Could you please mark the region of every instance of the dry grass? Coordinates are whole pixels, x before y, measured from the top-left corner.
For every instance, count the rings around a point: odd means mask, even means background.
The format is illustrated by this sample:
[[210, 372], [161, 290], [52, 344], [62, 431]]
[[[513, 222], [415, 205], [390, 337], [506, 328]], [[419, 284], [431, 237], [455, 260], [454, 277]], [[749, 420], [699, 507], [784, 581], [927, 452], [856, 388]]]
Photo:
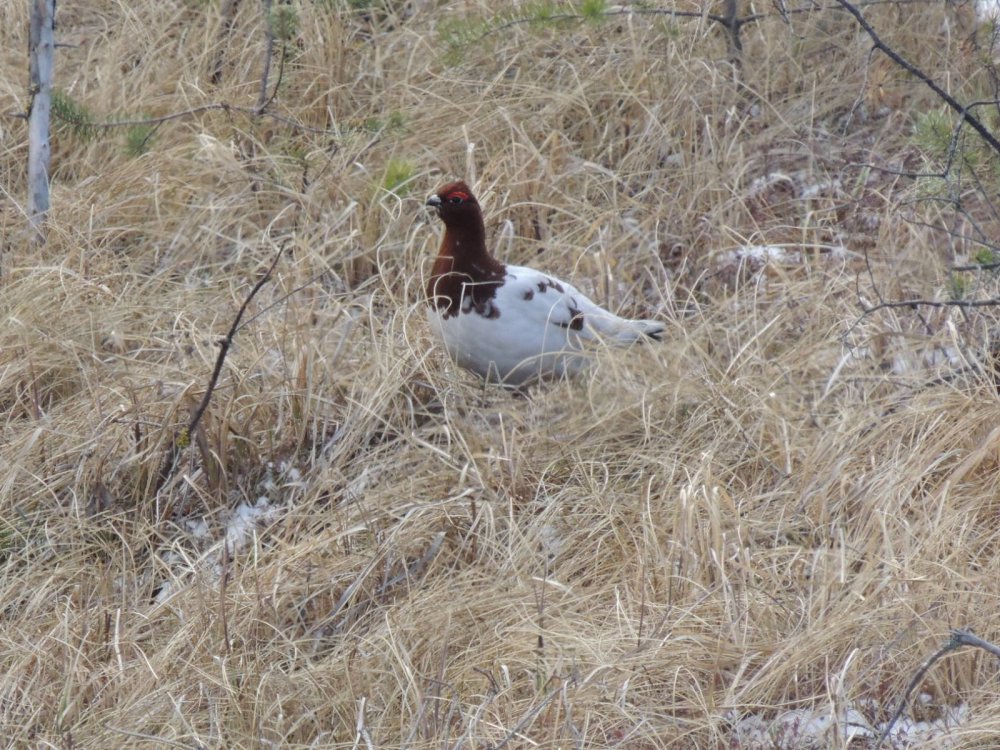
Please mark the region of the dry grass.
[[[29, 247], [23, 230], [24, 124], [0, 121], [3, 250], [0, 346], [0, 734], [9, 747], [497, 747], [735, 748], [731, 720], [801, 708], [829, 714], [850, 705], [883, 722], [915, 669], [959, 625], [995, 639], [1000, 576], [1000, 441], [996, 384], [941, 361], [983, 356], [994, 320], [990, 311], [928, 313], [926, 326], [909, 310], [887, 311], [856, 325], [859, 297], [941, 296], [954, 247], [910, 218], [939, 221], [908, 180], [856, 168], [859, 162], [919, 165], [911, 137], [913, 116], [938, 104], [891, 66], [865, 71], [868, 44], [843, 14], [824, 12], [747, 26], [742, 87], [712, 23], [629, 15], [594, 23], [516, 25], [449, 55], [446, 30], [490, 17], [489, 2], [384, 1], [366, 15], [337, 2], [295, 3], [299, 28], [272, 111], [322, 132], [295, 129], [282, 120], [213, 110], [162, 124], [140, 156], [128, 152], [123, 129], [86, 139], [61, 128], [53, 146], [53, 212], [46, 246]], [[571, 278], [613, 308], [670, 322], [665, 345], [603, 355], [593, 378], [535, 388], [527, 399], [484, 386], [448, 363], [425, 329], [420, 291], [439, 231], [420, 206], [431, 187], [456, 176], [475, 181], [502, 256]], [[221, 47], [217, 2], [61, 3], [57, 83], [99, 118], [162, 115], [211, 102], [255, 105], [264, 48], [259, 3], [239, 3], [218, 87], [207, 80]], [[929, 3], [869, 10], [870, 18], [902, 52], [970, 100], [983, 74], [962, 55], [959, 18]], [[956, 737], [962, 747], [992, 747], [1000, 728], [994, 664], [984, 653], [959, 651], [928, 674], [922, 718], [965, 702], [971, 717]], [[288, 251], [238, 335], [204, 422], [170, 484], [154, 492], [164, 454], [203, 393], [221, 335], [280, 245]], [[0, 8], [0, 110], [24, 109], [26, 2]], [[225, 542], [233, 508], [266, 497], [270, 508], [250, 536]], [[795, 262], [759, 262], [740, 246], [782, 245]], [[394, 192], [385, 189], [388, 170], [412, 179]]]

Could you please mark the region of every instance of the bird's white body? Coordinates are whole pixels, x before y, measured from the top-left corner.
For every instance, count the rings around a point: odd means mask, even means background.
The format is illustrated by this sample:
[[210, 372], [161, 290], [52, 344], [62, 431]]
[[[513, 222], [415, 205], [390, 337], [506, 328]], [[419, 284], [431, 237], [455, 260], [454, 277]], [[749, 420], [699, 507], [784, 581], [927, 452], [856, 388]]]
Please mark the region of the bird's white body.
[[485, 306], [481, 301], [477, 306], [466, 291], [472, 283], [464, 284], [459, 309], [449, 315], [433, 305], [428, 309], [431, 326], [443, 341], [449, 354], [458, 365], [471, 370], [492, 381], [517, 386], [542, 378], [576, 374], [588, 366], [590, 357], [586, 349], [588, 343], [605, 340], [624, 345], [646, 338], [658, 338], [665, 326], [657, 321], [626, 320], [600, 307], [571, 285], [534, 269], [507, 264], [505, 276]]

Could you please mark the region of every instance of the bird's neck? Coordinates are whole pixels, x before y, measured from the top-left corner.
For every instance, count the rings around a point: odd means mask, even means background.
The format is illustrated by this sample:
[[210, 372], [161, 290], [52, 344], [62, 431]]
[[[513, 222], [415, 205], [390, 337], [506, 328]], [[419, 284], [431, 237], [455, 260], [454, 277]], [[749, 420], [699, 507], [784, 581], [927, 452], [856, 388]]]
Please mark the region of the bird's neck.
[[504, 275], [504, 265], [489, 253], [486, 246], [484, 224], [481, 222], [447, 227], [432, 272], [432, 278], [444, 275], [456, 274], [471, 277], [465, 281], [478, 282], [496, 280]]
[[[446, 226], [439, 252], [432, 269], [427, 291], [429, 300], [439, 308], [444, 306], [450, 309], [460, 303], [463, 286], [467, 284], [480, 285], [501, 281], [505, 274], [505, 266], [487, 251], [484, 225], [481, 219], [477, 222], [470, 222], [455, 226]], [[475, 292], [487, 292], [484, 288]]]

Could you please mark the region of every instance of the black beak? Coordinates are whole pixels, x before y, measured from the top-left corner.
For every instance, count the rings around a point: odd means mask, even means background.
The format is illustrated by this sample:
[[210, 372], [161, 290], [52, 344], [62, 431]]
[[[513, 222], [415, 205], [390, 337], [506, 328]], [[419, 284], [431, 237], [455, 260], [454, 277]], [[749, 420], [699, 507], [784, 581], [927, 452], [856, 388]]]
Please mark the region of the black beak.
[[440, 210], [442, 203], [442, 199], [437, 195], [435, 194], [428, 197], [425, 205], [433, 208], [436, 210]]

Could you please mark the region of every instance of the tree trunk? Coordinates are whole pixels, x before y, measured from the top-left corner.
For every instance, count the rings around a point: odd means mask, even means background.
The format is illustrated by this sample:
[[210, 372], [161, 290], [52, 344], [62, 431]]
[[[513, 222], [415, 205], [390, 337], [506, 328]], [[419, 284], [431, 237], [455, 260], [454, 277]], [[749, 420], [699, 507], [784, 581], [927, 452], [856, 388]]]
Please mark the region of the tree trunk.
[[29, 221], [36, 241], [44, 241], [44, 222], [50, 206], [49, 185], [50, 145], [49, 137], [54, 50], [54, 28], [55, 0], [31, 0], [29, 35], [29, 89], [31, 97], [29, 108], [28, 211]]

